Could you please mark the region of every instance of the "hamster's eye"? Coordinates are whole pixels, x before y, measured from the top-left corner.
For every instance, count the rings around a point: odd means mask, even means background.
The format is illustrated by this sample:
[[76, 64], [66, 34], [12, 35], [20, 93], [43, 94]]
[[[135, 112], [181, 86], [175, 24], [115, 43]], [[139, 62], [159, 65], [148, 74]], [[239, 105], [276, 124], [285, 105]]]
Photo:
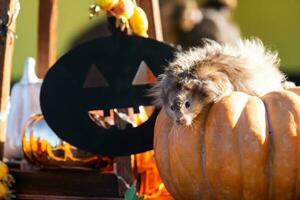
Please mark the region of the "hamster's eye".
[[188, 101], [185, 102], [185, 107], [188, 108], [190, 107], [190, 102]]
[[172, 104], [170, 107], [172, 111], [174, 110], [174, 106]]

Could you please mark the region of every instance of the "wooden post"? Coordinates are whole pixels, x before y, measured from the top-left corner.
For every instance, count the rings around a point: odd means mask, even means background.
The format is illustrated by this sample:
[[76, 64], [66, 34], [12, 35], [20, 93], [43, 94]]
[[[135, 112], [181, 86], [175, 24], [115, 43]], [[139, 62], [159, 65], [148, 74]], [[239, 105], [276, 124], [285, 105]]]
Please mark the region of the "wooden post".
[[14, 34], [16, 23], [16, 18], [18, 14], [19, 8], [19, 0], [0, 0], [0, 160], [3, 156], [4, 144], [6, 133], [7, 118], [8, 112], [9, 98], [11, 79], [11, 73], [13, 53], [14, 39]]
[[143, 8], [147, 15], [149, 23], [149, 32], [148, 30], [149, 37], [162, 41], [163, 39], [162, 29], [161, 22], [160, 11], [159, 4], [159, 0], [140, 0], [139, 3], [139, 5]]
[[[149, 29], [148, 31], [149, 37], [159, 40], [163, 40], [162, 30], [160, 16], [159, 5], [159, 1], [157, 0], [139, 0], [139, 4], [144, 10], [147, 15], [147, 16], [149, 23]], [[132, 164], [131, 159], [134, 159], [130, 156], [126, 156], [122, 157], [118, 157], [116, 158], [117, 168], [117, 174], [122, 177], [123, 177], [126, 182], [131, 184], [133, 176], [134, 176], [132, 168]], [[119, 183], [119, 194], [123, 196], [126, 189], [126, 188], [122, 187], [123, 183]], [[148, 70], [148, 76], [144, 76], [152, 79], [152, 72]], [[145, 82], [149, 82], [149, 80], [145, 80]]]
[[58, 5], [58, 1], [56, 0], [40, 0], [39, 3], [39, 10], [38, 33], [38, 66], [37, 64], [38, 70], [38, 77], [43, 78], [47, 72], [49, 68], [53, 65], [56, 60], [56, 33], [57, 27]]

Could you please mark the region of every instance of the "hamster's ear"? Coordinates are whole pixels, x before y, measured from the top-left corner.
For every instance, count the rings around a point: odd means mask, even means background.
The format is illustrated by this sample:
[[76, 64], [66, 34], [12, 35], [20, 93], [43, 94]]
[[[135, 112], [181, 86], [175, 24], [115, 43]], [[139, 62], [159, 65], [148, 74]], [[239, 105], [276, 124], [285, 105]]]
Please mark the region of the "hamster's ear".
[[221, 98], [230, 94], [234, 89], [234, 88], [228, 77], [225, 73], [219, 72], [215, 72], [211, 74], [206, 78], [202, 81], [202, 89], [204, 93], [208, 96], [212, 97], [212, 100], [216, 102], [217, 101], [221, 99]]
[[152, 97], [153, 99], [153, 104], [161, 107], [166, 100], [168, 91], [173, 83], [172, 78], [164, 74], [160, 74], [158, 78], [156, 83], [154, 85], [148, 92], [148, 96]]

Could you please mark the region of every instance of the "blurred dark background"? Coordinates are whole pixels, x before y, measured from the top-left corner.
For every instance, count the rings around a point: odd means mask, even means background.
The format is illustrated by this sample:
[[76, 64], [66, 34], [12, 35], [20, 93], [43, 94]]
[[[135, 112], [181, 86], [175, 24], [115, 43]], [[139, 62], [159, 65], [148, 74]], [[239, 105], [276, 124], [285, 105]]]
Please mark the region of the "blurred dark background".
[[[241, 37], [259, 37], [270, 49], [278, 51], [281, 58], [281, 70], [287, 73], [291, 79], [296, 80], [300, 77], [300, 0], [263, 0], [211, 0], [209, 4], [203, 0], [160, 0], [163, 27], [165, 40], [176, 44], [180, 43], [184, 47], [200, 44], [200, 37], [208, 37], [222, 41], [229, 41], [240, 33]], [[69, 0], [60, 0], [59, 5], [58, 38], [58, 55], [59, 57], [69, 50], [73, 46], [92, 38], [107, 34], [106, 27], [104, 23], [106, 18], [104, 13], [90, 21], [88, 17], [88, 6], [96, 2], [96, 0], [83, 0], [79, 1]], [[38, 0], [20, 0], [21, 8], [17, 23], [17, 38], [14, 55], [12, 79], [15, 81], [19, 79], [22, 71], [25, 58], [29, 56], [36, 58], [37, 50], [37, 26]], [[200, 5], [202, 8], [201, 12], [196, 11]], [[213, 13], [207, 11], [214, 9]], [[203, 26], [198, 26], [201, 21]], [[214, 19], [217, 23], [213, 23]]]

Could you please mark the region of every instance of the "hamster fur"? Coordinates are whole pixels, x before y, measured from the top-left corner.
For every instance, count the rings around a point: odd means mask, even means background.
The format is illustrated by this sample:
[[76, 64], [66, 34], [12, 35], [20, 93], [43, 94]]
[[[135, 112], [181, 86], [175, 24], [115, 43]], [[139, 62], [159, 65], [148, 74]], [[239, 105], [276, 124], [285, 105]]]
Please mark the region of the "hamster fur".
[[194, 118], [198, 116], [204, 106], [216, 102], [233, 91], [239, 91], [247, 93], [251, 95], [262, 96], [271, 91], [283, 89], [286, 78], [284, 74], [278, 69], [279, 61], [278, 54], [266, 49], [261, 41], [257, 39], [245, 40], [239, 39], [233, 44], [220, 44], [214, 41], [206, 40], [204, 47], [193, 48], [187, 51], [178, 53], [175, 58], [165, 69], [164, 73], [160, 75], [157, 82], [151, 90], [151, 94], [154, 98], [157, 105], [162, 106], [167, 113], [177, 124], [186, 125], [188, 126], [192, 124]]

